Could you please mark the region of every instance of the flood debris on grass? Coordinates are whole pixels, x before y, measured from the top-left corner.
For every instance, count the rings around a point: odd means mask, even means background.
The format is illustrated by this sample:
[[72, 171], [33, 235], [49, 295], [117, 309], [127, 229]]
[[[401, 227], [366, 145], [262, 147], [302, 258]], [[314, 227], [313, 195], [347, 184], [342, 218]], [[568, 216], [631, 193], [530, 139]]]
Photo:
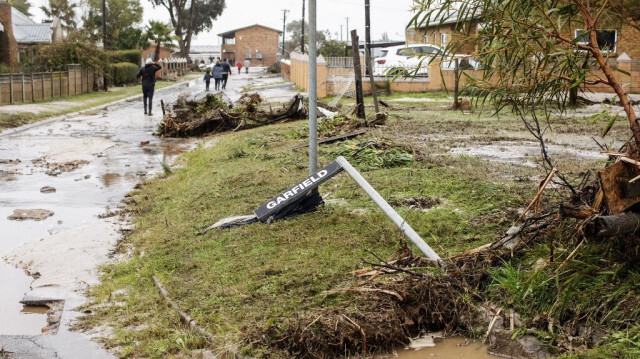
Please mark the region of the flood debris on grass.
[[189, 100], [183, 96], [178, 98], [175, 104], [169, 108], [158, 128], [158, 135], [165, 137], [182, 137], [201, 136], [214, 133], [243, 130], [280, 122], [305, 118], [308, 112], [301, 95], [297, 95], [287, 104], [275, 109], [269, 105], [267, 109], [264, 105], [262, 98], [258, 93], [244, 95], [234, 104], [228, 104], [217, 94], [208, 94], [201, 100]]
[[426, 211], [431, 209], [436, 206], [442, 203], [441, 199], [437, 198], [417, 197], [412, 197], [403, 199], [390, 202], [391, 205], [401, 207], [407, 207], [411, 209]]
[[406, 165], [414, 159], [414, 154], [408, 150], [406, 146], [399, 145], [384, 141], [371, 140], [361, 143], [344, 145], [331, 153], [332, 157], [342, 156], [346, 158], [354, 164], [357, 164], [360, 169], [366, 171], [381, 168], [388, 168], [402, 166]]

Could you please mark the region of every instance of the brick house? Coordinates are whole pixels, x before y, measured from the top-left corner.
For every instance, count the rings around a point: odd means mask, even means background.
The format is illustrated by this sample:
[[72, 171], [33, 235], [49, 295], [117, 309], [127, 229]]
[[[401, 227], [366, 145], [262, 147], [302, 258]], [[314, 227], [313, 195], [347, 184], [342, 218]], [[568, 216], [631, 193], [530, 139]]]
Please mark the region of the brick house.
[[[437, 45], [443, 47], [452, 42], [461, 40], [466, 32], [473, 33], [477, 31], [477, 27], [481, 20], [481, 14], [478, 14], [474, 21], [464, 24], [458, 23], [457, 19], [458, 15], [457, 11], [453, 10], [450, 13], [444, 14], [445, 18], [442, 22], [441, 26], [433, 26], [418, 28], [407, 28], [406, 33], [407, 44], [418, 43], [427, 43]], [[640, 60], [640, 31], [630, 26], [623, 26], [619, 23], [610, 28], [602, 29], [599, 33], [599, 42], [606, 45], [610, 49], [609, 53], [610, 57], [614, 58], [626, 52], [632, 60]], [[580, 27], [579, 23], [572, 22], [570, 27], [566, 28], [566, 36], [573, 39], [581, 35], [585, 27]], [[462, 54], [470, 54], [474, 52], [475, 48], [472, 42], [469, 41], [462, 44], [457, 53]], [[437, 24], [441, 19], [434, 19], [429, 22]]]
[[[156, 48], [156, 44], [152, 42], [151, 42], [149, 46], [141, 51], [143, 60], [147, 60], [145, 59], [150, 58], [153, 60], [157, 60], [158, 59], [154, 59], [155, 55]], [[164, 46], [165, 45], [160, 45], [160, 49], [159, 58], [160, 59], [170, 58], [174, 50], [171, 48]]]
[[250, 60], [252, 66], [270, 66], [278, 62], [279, 41], [279, 37], [282, 33], [282, 31], [257, 24], [219, 34], [218, 36], [222, 37], [222, 59], [227, 59], [233, 62]]
[[12, 17], [12, 8], [7, 2], [0, 1], [0, 63], [13, 67], [17, 66], [18, 62], [18, 46], [13, 34]]

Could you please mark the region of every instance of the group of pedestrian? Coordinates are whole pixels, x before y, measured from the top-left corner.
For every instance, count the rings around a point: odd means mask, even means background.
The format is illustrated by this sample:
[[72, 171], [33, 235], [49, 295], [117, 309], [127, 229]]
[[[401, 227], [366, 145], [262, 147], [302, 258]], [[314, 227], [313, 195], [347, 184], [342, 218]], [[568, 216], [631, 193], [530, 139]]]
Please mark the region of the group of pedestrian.
[[238, 74], [242, 73], [241, 72], [242, 67], [244, 66], [245, 69], [245, 73], [248, 74], [249, 68], [251, 64], [251, 61], [247, 59], [246, 61], [245, 59], [244, 65], [239, 60], [236, 64], [237, 70], [238, 68]]
[[[214, 81], [214, 90], [226, 89], [227, 84], [229, 75], [231, 75], [231, 66], [229, 60], [225, 59], [221, 62], [216, 60], [216, 64], [213, 66], [211, 71], [207, 70], [203, 78], [206, 86], [206, 91], [209, 91], [210, 86], [210, 82], [213, 77]], [[244, 65], [247, 74], [250, 66], [250, 61], [246, 60]], [[241, 73], [241, 69], [243, 66], [239, 61], [237, 64], [239, 74]]]

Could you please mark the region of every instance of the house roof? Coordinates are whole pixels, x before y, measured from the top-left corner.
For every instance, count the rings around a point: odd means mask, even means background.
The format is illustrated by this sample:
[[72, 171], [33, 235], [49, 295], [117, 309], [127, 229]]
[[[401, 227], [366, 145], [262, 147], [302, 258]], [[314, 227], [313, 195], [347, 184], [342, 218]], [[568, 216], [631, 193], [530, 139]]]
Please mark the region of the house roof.
[[272, 31], [276, 32], [279, 34], [283, 33], [281, 32], [283, 31], [279, 30], [273, 28], [258, 24], [254, 24], [254, 25], [247, 26], [222, 33], [218, 34], [218, 36], [223, 37], [233, 37], [235, 36], [235, 32], [247, 29], [254, 27], [259, 27]]
[[51, 42], [52, 34], [51, 23], [42, 23], [40, 24], [35, 22], [25, 15], [16, 9], [12, 7], [12, 24], [13, 34], [17, 43], [47, 43]]
[[221, 45], [192, 45], [190, 48], [190, 54], [194, 54], [213, 53], [220, 53], [221, 49]]

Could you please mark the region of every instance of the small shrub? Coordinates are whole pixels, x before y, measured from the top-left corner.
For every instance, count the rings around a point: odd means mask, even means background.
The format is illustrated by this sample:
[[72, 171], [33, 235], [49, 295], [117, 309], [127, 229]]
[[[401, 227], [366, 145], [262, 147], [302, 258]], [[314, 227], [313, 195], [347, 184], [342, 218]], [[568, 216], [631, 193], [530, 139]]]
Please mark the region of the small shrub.
[[112, 65], [112, 77], [114, 85], [118, 86], [124, 84], [135, 83], [137, 80], [136, 76], [139, 69], [139, 66], [127, 62], [115, 63], [117, 64]]
[[108, 57], [110, 63], [121, 63], [126, 62], [131, 63], [137, 66], [141, 66], [141, 59], [142, 55], [140, 50], [122, 50], [120, 51], [112, 51], [107, 53]]
[[92, 69], [100, 71], [107, 69], [108, 59], [106, 53], [101, 49], [93, 45], [78, 42], [65, 41], [61, 42], [57, 42], [40, 46], [36, 51], [34, 59], [34, 66], [42, 66], [46, 68], [53, 68], [63, 66], [70, 64], [79, 64]]

